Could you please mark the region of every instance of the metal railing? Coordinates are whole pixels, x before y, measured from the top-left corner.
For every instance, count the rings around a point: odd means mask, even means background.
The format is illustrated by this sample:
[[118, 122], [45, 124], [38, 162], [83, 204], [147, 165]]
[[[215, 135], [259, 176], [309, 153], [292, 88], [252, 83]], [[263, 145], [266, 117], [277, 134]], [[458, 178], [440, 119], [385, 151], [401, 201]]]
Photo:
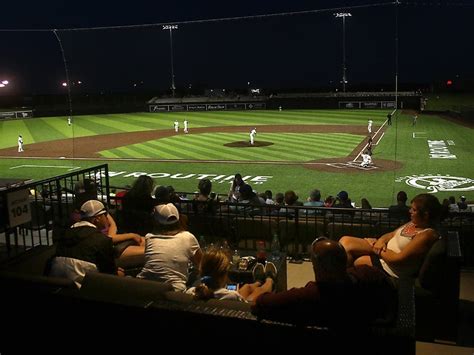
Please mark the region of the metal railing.
[[[75, 202], [77, 198], [77, 183], [86, 179], [93, 181], [97, 189], [97, 198], [106, 205], [110, 204], [108, 165], [104, 164], [76, 171], [70, 173], [38, 181], [28, 183], [1, 191], [0, 195], [2, 220], [0, 227], [0, 242], [5, 244], [8, 252], [15, 248], [15, 252], [29, 249], [38, 245], [52, 245], [52, 231], [54, 227], [62, 226], [69, 223]], [[8, 211], [9, 202], [8, 197], [21, 190], [27, 191], [28, 198], [23, 208], [31, 214], [31, 221], [17, 225], [12, 221], [11, 211]]]

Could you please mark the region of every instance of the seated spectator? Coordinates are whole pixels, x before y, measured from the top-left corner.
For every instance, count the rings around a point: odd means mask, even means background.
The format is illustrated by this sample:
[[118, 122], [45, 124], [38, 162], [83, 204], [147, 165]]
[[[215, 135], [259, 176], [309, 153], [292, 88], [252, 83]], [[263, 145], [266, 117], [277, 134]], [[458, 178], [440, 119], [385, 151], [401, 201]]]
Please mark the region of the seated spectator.
[[459, 212], [459, 208], [458, 204], [457, 204], [454, 196], [450, 196], [448, 199], [449, 203], [448, 208], [449, 213], [455, 213]]
[[240, 187], [239, 191], [240, 199], [237, 203], [243, 204], [247, 204], [251, 206], [229, 206], [230, 211], [234, 211], [248, 213], [259, 214], [261, 210], [257, 207], [250, 207], [253, 206], [260, 206], [265, 204], [261, 200], [252, 189], [251, 185], [245, 184]]
[[271, 190], [266, 190], [264, 194], [265, 194], [265, 203], [271, 205], [275, 204], [275, 203], [272, 198], [272, 194], [273, 195]]
[[123, 196], [121, 215], [121, 228], [127, 232], [132, 232], [140, 235], [144, 235], [152, 231], [152, 220], [151, 216], [153, 209], [157, 202], [152, 196], [152, 194], [154, 183], [152, 178], [146, 175], [140, 175], [135, 181], [131, 189]]
[[340, 191], [337, 195], [336, 197], [336, 201], [333, 206], [335, 208], [353, 208], [352, 202], [348, 196], [348, 193], [345, 191]]
[[368, 210], [372, 209], [372, 207], [368, 200], [366, 198], [362, 198], [361, 201], [361, 207], [362, 209], [366, 209]]
[[167, 186], [167, 187], [169, 194], [170, 202], [174, 204], [178, 209], [181, 202], [181, 198], [180, 197], [176, 192], [174, 187], [170, 185]]
[[408, 198], [406, 192], [400, 190], [397, 194], [397, 204], [395, 205], [391, 205], [388, 210], [389, 217], [392, 219], [397, 219], [402, 221], [406, 221], [410, 220], [410, 212], [409, 214], [410, 207], [406, 205], [407, 200]]
[[333, 207], [335, 203], [336, 199], [331, 195], [327, 196], [324, 202], [324, 207]]
[[212, 183], [210, 180], [205, 178], [199, 181], [198, 186], [199, 191], [198, 195], [194, 198], [193, 203], [193, 208], [195, 213], [206, 214], [215, 214], [217, 210], [218, 206], [218, 202], [214, 193], [214, 198], [211, 197]]
[[[135, 255], [140, 255], [144, 253], [144, 241], [141, 236], [135, 233], [118, 233], [118, 229], [114, 219], [108, 212], [106, 215], [107, 222], [102, 231], [103, 234], [111, 238], [113, 242], [116, 258]], [[76, 185], [75, 188], [76, 193], [74, 203], [74, 210], [71, 216], [72, 224], [81, 220], [81, 213], [80, 209], [82, 205], [78, 204], [90, 200], [97, 200], [97, 189], [95, 183], [89, 179], [85, 179], [84, 182], [79, 181]]]
[[61, 233], [55, 243], [57, 247], [55, 256], [52, 260], [50, 268], [50, 275], [67, 277], [75, 281], [80, 283], [80, 278], [84, 277], [86, 271], [97, 270], [104, 273], [117, 274], [123, 277], [123, 270], [117, 268], [115, 263], [114, 250], [112, 239], [104, 235], [101, 231], [107, 224], [107, 212], [104, 205], [100, 201], [94, 200], [88, 200], [80, 207], [81, 217], [81, 221], [75, 223], [62, 234]]
[[252, 306], [252, 311], [257, 317], [296, 324], [341, 327], [353, 327], [355, 321], [359, 326], [381, 319], [390, 320], [395, 313], [397, 302], [397, 296], [396, 289], [388, 276], [382, 271], [366, 265], [346, 269], [347, 256], [343, 247], [338, 242], [324, 238], [315, 239], [311, 247], [311, 259], [316, 280], [308, 282], [306, 286], [272, 294], [265, 293], [256, 298], [255, 302]]
[[279, 209], [279, 215], [286, 215], [290, 218], [298, 216], [299, 212], [299, 210], [295, 208], [291, 208], [291, 206], [303, 206], [302, 202], [298, 201], [298, 197], [296, 193], [292, 190], [287, 190], [284, 195], [285, 207]]
[[[325, 205], [324, 204], [321, 200], [321, 194], [319, 190], [315, 189], [311, 191], [309, 196], [307, 200], [308, 201], [303, 204], [304, 206], [317, 207], [322, 207]], [[322, 214], [322, 210], [302, 210], [302, 213], [309, 215]]]
[[154, 208], [154, 226], [153, 233], [145, 235], [145, 264], [142, 270], [136, 277], [170, 283], [175, 291], [185, 291], [189, 275], [188, 268], [189, 264], [193, 264], [197, 267], [201, 259], [202, 253], [198, 242], [193, 234], [183, 230], [180, 221], [180, 216], [177, 208], [171, 203], [163, 205], [159, 205]]
[[466, 197], [464, 196], [460, 196], [460, 202], [458, 202], [458, 206], [460, 211], [464, 211], [468, 209], [468, 205], [466, 201]]
[[231, 185], [228, 195], [228, 200], [231, 202], [238, 202], [240, 199], [240, 189], [245, 183], [242, 178], [241, 174], [237, 173], [234, 178]]
[[157, 204], [166, 204], [171, 202], [170, 193], [167, 187], [165, 186], [157, 186], [154, 190], [154, 194]]
[[282, 193], [277, 193], [275, 196], [275, 204], [281, 206], [285, 205], [284, 204], [284, 194]]
[[120, 210], [122, 209], [122, 205], [123, 199], [127, 192], [131, 189], [131, 185], [126, 184], [124, 189], [117, 192], [116, 191], [115, 197], [116, 205], [118, 210]]
[[246, 302], [251, 302], [262, 293], [271, 292], [273, 288], [276, 275], [276, 266], [272, 263], [268, 261], [264, 267], [263, 264], [257, 264], [254, 269], [255, 282], [251, 284], [246, 284], [236, 290], [229, 290], [225, 287], [228, 281], [228, 273], [231, 264], [228, 256], [225, 251], [217, 248], [210, 248], [204, 253], [199, 267], [201, 279], [198, 286], [189, 288], [186, 292], [193, 295], [198, 299], [207, 300], [213, 298], [225, 300], [234, 300]]
[[344, 247], [348, 256], [348, 265], [368, 265], [377, 267], [385, 271], [388, 275], [398, 278], [403, 276], [412, 277], [417, 275], [425, 256], [428, 252], [433, 244], [440, 238], [436, 228], [441, 211], [441, 206], [438, 200], [434, 195], [428, 194], [419, 194], [412, 200], [410, 212], [411, 217], [411, 221], [392, 232], [386, 234], [378, 239], [372, 238], [362, 238], [346, 236], [342, 237], [340, 242]]

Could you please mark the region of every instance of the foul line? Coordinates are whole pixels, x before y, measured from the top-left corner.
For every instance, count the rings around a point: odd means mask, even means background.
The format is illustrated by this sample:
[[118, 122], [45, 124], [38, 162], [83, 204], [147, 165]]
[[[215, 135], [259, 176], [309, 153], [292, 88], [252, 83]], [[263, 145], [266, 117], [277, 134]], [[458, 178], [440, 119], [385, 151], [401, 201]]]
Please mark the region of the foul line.
[[[333, 166], [343, 164], [338, 162], [333, 163], [329, 162], [307, 162], [299, 161], [301, 162], [289, 161], [261, 161], [215, 160], [202, 160], [180, 159], [150, 159], [128, 158], [102, 158], [86, 157], [88, 158], [78, 157], [71, 158], [63, 157], [58, 158], [50, 157], [28, 157], [24, 156], [20, 157], [14, 156], [3, 156], [0, 158], [13, 159], [17, 159], [48, 160], [84, 161], [115, 161], [119, 162], [123, 161], [134, 162], [147, 162], [170, 163], [207, 163], [230, 164], [250, 164], [293, 165], [297, 166], [306, 165], [318, 165]], [[31, 165], [28, 167], [60, 167], [58, 166], [45, 166]], [[78, 169], [81, 167], [71, 167], [63, 166], [63, 168], [69, 168]], [[26, 167], [29, 165], [20, 165], [19, 167]], [[18, 167], [12, 167], [11, 169]]]
[[[352, 162], [356, 162], [357, 160], [362, 154], [367, 147], [368, 145], [368, 143], [366, 143], [363, 148], [357, 155], [353, 160]], [[374, 137], [378, 137], [377, 136], [382, 129], [386, 124], [387, 120], [386, 120], [379, 129], [375, 132]], [[382, 139], [385, 133], [383, 132], [380, 137], [377, 141], [377, 142], [372, 145], [378, 145], [379, 143]]]
[[9, 168], [11, 171], [12, 169], [25, 168], [56, 168], [67, 169], [70, 171], [80, 169], [80, 167], [66, 166], [62, 166], [44, 165], [21, 165], [12, 167]]

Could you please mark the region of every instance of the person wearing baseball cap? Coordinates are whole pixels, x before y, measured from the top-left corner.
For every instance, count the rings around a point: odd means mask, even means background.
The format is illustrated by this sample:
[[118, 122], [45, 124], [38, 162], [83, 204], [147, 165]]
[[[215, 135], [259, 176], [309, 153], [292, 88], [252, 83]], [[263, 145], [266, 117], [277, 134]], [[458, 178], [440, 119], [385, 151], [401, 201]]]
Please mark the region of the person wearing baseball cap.
[[103, 203], [97, 200], [88, 200], [82, 204], [80, 209], [81, 221], [75, 223], [68, 229], [64, 233], [60, 235], [56, 243], [57, 247], [55, 256], [51, 264], [51, 275], [66, 277], [80, 283], [79, 279], [83, 277], [87, 271], [98, 271], [103, 273], [116, 274], [123, 277], [123, 270], [117, 268], [115, 263], [114, 250], [112, 239], [100, 231], [107, 226], [107, 211]]
[[139, 278], [159, 281], [171, 284], [174, 290], [183, 292], [186, 290], [189, 277], [188, 266], [190, 262], [197, 268], [200, 262], [202, 255], [201, 249], [197, 240], [194, 235], [187, 231], [183, 230], [180, 220], [180, 216], [178, 210], [172, 203], [156, 205], [153, 212], [154, 227], [153, 232], [145, 235], [145, 264], [142, 270], [136, 277]]
[[353, 207], [346, 191], [342, 190], [337, 195], [337, 200], [333, 207], [338, 208], [353, 208]]
[[466, 201], [466, 197], [464, 196], [460, 196], [460, 202], [458, 202], [458, 206], [460, 211], [463, 211], [468, 209], [468, 205]]

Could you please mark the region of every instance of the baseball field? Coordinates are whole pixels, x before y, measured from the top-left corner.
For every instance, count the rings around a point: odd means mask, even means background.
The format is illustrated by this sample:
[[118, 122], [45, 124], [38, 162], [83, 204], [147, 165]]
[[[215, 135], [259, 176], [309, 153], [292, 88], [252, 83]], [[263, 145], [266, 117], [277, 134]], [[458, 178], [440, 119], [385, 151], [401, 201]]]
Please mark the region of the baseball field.
[[[359, 207], [361, 198], [367, 198], [374, 207], [384, 207], [394, 202], [394, 196], [400, 190], [406, 190], [410, 198], [421, 192], [434, 193], [441, 199], [451, 196], [465, 195], [468, 200], [474, 200], [473, 126], [440, 116], [421, 114], [413, 126], [413, 112], [397, 111], [390, 126], [386, 121], [388, 110], [256, 110], [242, 111], [144, 113], [74, 116], [70, 126], [66, 117], [48, 117], [0, 121], [0, 167], [2, 178], [41, 179], [104, 163], [109, 164], [111, 186], [124, 186], [133, 182], [136, 176], [147, 173], [160, 185], [173, 185], [177, 191], [194, 192], [197, 188], [198, 180], [206, 176], [213, 181], [213, 190], [218, 193], [227, 193], [232, 176], [239, 171], [258, 193], [268, 189], [276, 193], [291, 189], [296, 191], [301, 200], [305, 200], [312, 189], [319, 188], [324, 198], [345, 189], [354, 203]], [[373, 120], [373, 166], [362, 168], [360, 155], [367, 141], [369, 119]], [[257, 131], [255, 145], [249, 145], [249, 132], [254, 127]], [[17, 142], [19, 133], [24, 139], [24, 152], [18, 153]], [[183, 120], [189, 120], [189, 133], [183, 133]], [[173, 124], [176, 119], [180, 123], [179, 133], [175, 132]]]

